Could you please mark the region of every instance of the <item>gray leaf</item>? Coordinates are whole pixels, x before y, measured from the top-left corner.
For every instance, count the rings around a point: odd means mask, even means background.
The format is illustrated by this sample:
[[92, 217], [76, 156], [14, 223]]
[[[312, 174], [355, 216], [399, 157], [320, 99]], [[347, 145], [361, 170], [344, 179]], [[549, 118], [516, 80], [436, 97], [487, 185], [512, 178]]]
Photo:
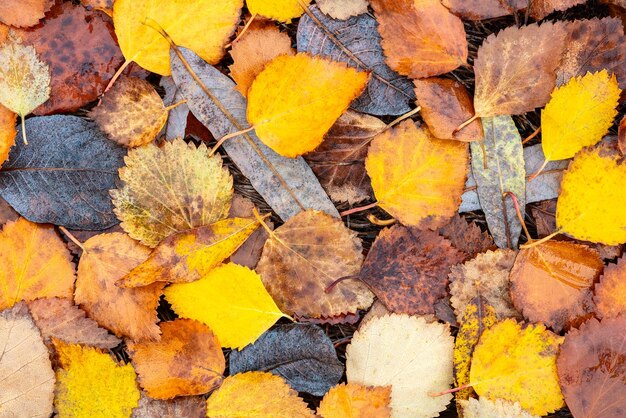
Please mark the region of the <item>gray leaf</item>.
[[[168, 118], [163, 130], [164, 135], [166, 140], [171, 141], [177, 138], [184, 138], [187, 124], [187, 119], [189, 111], [187, 104], [182, 104], [169, 111]], [[165, 106], [170, 106], [183, 100], [182, 94], [175, 84], [171, 77], [162, 77], [159, 85], [165, 89], [165, 96], [163, 100]]]
[[90, 230], [100, 230], [108, 228], [119, 222], [114, 215], [109, 190], [114, 189], [119, 179], [118, 170], [123, 164], [125, 149], [110, 141], [92, 122], [73, 116], [56, 115], [30, 118], [26, 122], [29, 144], [25, 146], [21, 141], [17, 141], [0, 173], [0, 194], [21, 215], [34, 222], [55, 224], [75, 229]]
[[[338, 217], [338, 212], [324, 191], [311, 169], [301, 157], [293, 159], [280, 156], [265, 145], [251, 132], [225, 141], [223, 147], [233, 161], [277, 214], [285, 221], [305, 209], [316, 209]], [[239, 131], [249, 127], [246, 117], [247, 102], [239, 92], [235, 90], [235, 83], [190, 50], [181, 47], [180, 50], [191, 68], [206, 87], [212, 96], [208, 96], [193, 78], [174, 50], [171, 54], [172, 75], [176, 84], [182, 92], [190, 109], [197, 119], [209, 129], [215, 138], [220, 138], [227, 134]]]
[[[411, 81], [395, 72], [387, 66], [380, 42], [381, 38], [377, 30], [377, 21], [367, 13], [344, 20], [333, 19], [322, 13], [317, 6], [311, 6], [309, 10], [325, 28], [321, 28], [308, 14], [303, 15], [299, 22], [297, 34], [297, 52], [306, 52], [316, 55], [324, 56], [337, 61], [343, 62], [358, 69], [371, 71], [372, 75], [367, 87], [361, 96], [352, 103], [351, 107], [355, 110], [376, 115], [399, 115], [410, 111], [409, 103], [416, 101]], [[333, 34], [332, 38], [325, 30]], [[345, 51], [350, 51], [352, 57]]]
[[283, 377], [297, 391], [309, 393], [316, 396], [323, 396], [330, 388], [338, 383], [343, 374], [343, 366], [337, 357], [335, 349], [331, 341], [317, 325], [290, 324], [277, 326], [264, 334], [253, 344], [246, 347], [241, 351], [232, 351], [230, 355], [230, 374], [240, 373], [248, 371], [266, 371]]

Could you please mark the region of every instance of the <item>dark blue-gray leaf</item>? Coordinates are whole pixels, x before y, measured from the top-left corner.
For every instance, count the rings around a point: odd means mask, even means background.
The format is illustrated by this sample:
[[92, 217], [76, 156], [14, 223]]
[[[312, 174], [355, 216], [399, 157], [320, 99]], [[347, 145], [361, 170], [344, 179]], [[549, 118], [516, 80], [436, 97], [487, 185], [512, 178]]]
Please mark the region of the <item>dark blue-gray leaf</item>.
[[0, 195], [20, 214], [33, 222], [54, 224], [80, 230], [100, 230], [108, 228], [119, 222], [114, 215], [109, 190], [115, 188], [118, 180], [118, 170], [123, 164], [125, 149], [110, 141], [92, 122], [73, 116], [34, 117], [26, 121], [29, 144], [25, 146], [22, 141], [17, 141], [0, 173]]
[[332, 19], [320, 11], [316, 5], [309, 8], [315, 20], [305, 13], [300, 20], [297, 33], [297, 52], [304, 52], [327, 57], [333, 60], [344, 62], [353, 67], [359, 69], [371, 71], [372, 75], [367, 87], [361, 96], [354, 101], [351, 106], [355, 110], [375, 115], [399, 115], [410, 111], [409, 103], [416, 100], [411, 81], [393, 71], [387, 66], [380, 42], [381, 38], [377, 30], [376, 20], [368, 14], [364, 14], [345, 20]]
[[315, 396], [323, 396], [330, 388], [338, 383], [343, 374], [343, 366], [337, 357], [335, 349], [331, 341], [318, 326], [307, 324], [290, 324], [277, 326], [264, 334], [253, 344], [246, 347], [241, 351], [232, 351], [230, 355], [230, 373], [234, 374], [249, 371], [266, 371], [283, 377], [296, 391], [309, 393]]

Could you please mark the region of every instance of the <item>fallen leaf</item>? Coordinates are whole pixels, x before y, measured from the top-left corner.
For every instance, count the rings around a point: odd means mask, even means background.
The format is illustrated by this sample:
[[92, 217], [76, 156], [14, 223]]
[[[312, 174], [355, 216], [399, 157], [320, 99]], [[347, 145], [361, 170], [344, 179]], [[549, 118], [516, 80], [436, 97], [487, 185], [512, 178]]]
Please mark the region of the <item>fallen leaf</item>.
[[393, 312], [413, 315], [435, 314], [434, 304], [447, 295], [448, 274], [452, 266], [462, 262], [463, 254], [454, 248], [448, 240], [429, 230], [411, 230], [398, 224], [380, 232], [373, 244], [361, 269], [359, 277], [385, 306]]
[[121, 343], [120, 339], [108, 333], [105, 329], [99, 328], [97, 323], [91, 319], [86, 317], [86, 313], [73, 303], [72, 299], [55, 297], [39, 299], [28, 302], [28, 308], [45, 341], [50, 342], [51, 337], [68, 343], [82, 344], [105, 349], [112, 349]]
[[237, 89], [244, 97], [247, 96], [248, 90], [257, 76], [265, 67], [269, 63], [275, 58], [281, 55], [294, 55], [295, 52], [291, 46], [291, 40], [288, 34], [280, 31], [274, 24], [259, 23], [255, 20], [241, 37], [233, 45], [230, 53], [233, 63], [229, 68], [231, 76], [237, 85]]
[[441, 4], [440, 0], [370, 0], [379, 24], [378, 29], [382, 37], [382, 44], [389, 66], [400, 74], [408, 76], [413, 79], [433, 76], [449, 72], [467, 63], [468, 47], [465, 30], [462, 21]]
[[513, 14], [518, 10], [528, 7], [528, 0], [442, 0], [442, 4], [446, 7], [453, 13], [465, 19], [472, 20], [479, 20], [495, 18]]
[[574, 417], [618, 417], [622, 415], [625, 407], [624, 401], [626, 397], [626, 384], [623, 379], [626, 354], [624, 336], [624, 330], [626, 326], [626, 317], [604, 319], [600, 322], [593, 318], [582, 325], [579, 330], [573, 329], [566, 336], [558, 357], [557, 366], [560, 384], [566, 403]]
[[313, 150], [321, 144], [325, 135], [339, 117], [348, 107], [351, 101], [360, 95], [366, 85], [369, 75], [364, 72], [359, 72], [343, 64], [301, 53], [294, 56], [282, 55], [271, 61], [255, 79], [248, 92], [249, 105], [247, 109], [248, 120], [263, 143], [281, 155], [292, 158]]
[[0, 310], [11, 307], [21, 300], [29, 301], [44, 297], [71, 297], [75, 278], [74, 269], [70, 254], [64, 243], [51, 226], [31, 223], [22, 217], [17, 220], [7, 222], [0, 233], [0, 258], [3, 262], [3, 266], [0, 270], [0, 284], [3, 290], [0, 297]]
[[526, 176], [522, 143], [520, 135], [512, 118], [509, 115], [483, 119], [483, 126], [485, 130], [484, 140], [480, 142], [474, 142], [470, 144], [472, 159], [472, 173], [477, 185], [477, 192], [481, 207], [485, 214], [488, 227], [497, 246], [501, 248], [517, 248], [519, 238], [522, 226], [517, 216], [514, 200], [505, 193], [513, 193], [517, 198], [522, 217], [524, 217], [526, 197], [525, 188]]
[[222, 166], [222, 158], [217, 154], [210, 157], [208, 148], [202, 143], [198, 148], [179, 139], [172, 142], [165, 142], [160, 147], [154, 144], [130, 150], [125, 160], [125, 166], [119, 170], [120, 179], [124, 182], [123, 187], [111, 191], [116, 216], [121, 220], [121, 227], [133, 238], [150, 247], [154, 248], [165, 238], [177, 232], [213, 223], [227, 216], [233, 193], [232, 178], [227, 168]]
[[120, 145], [130, 148], [141, 146], [153, 141], [166, 122], [168, 115], [161, 98], [151, 84], [144, 80], [134, 77], [125, 77], [116, 82], [111, 89], [102, 99], [102, 103], [89, 112], [88, 116], [95, 121], [99, 128], [112, 140]]
[[482, 231], [479, 225], [474, 221], [468, 222], [457, 213], [451, 219], [449, 223], [438, 230], [439, 234], [450, 241], [453, 247], [465, 254], [463, 261], [469, 260], [473, 258], [477, 255], [491, 249], [495, 249], [495, 244], [488, 232]]
[[456, 128], [475, 114], [472, 99], [463, 85], [456, 80], [432, 77], [420, 80], [413, 80], [418, 104], [421, 108], [420, 115], [424, 120], [434, 137], [441, 139], [453, 139], [466, 142], [473, 141], [479, 141], [483, 139], [483, 127], [480, 120], [474, 121], [462, 130], [455, 132]]
[[377, 28], [377, 21], [369, 14], [362, 14], [344, 21], [331, 19], [319, 10], [318, 6], [314, 5], [309, 8], [310, 14], [305, 15], [299, 20], [297, 35], [297, 44], [298, 52], [305, 52], [345, 63], [352, 67], [369, 71], [372, 75], [363, 93], [351, 103], [351, 109], [375, 115], [400, 115], [410, 111], [409, 103], [413, 102], [415, 98], [411, 81], [392, 70], [385, 62], [385, 57], [380, 43], [381, 38]]
[[618, 146], [620, 151], [623, 156], [626, 155], [626, 116], [621, 119], [621, 120], [618, 126]]
[[[252, 185], [284, 221], [307, 208], [322, 210], [334, 216], [338, 216], [338, 212], [303, 159], [293, 159], [282, 157], [263, 144], [253, 132], [229, 139], [223, 145], [224, 150], [241, 171], [250, 181]], [[183, 93], [192, 112], [211, 132], [216, 139], [243, 129], [249, 126], [246, 117], [246, 101], [236, 90], [232, 80], [191, 52], [182, 48], [181, 52], [192, 70], [203, 83], [203, 88], [196, 82], [178, 56], [172, 51], [172, 64], [173, 78]], [[210, 93], [208, 96], [204, 89]]]
[[220, 1], [206, 0], [195, 1], [191, 0], [176, 1], [158, 0], [116, 0], [114, 5], [113, 20], [118, 41], [127, 62], [132, 61], [150, 71], [164, 76], [170, 74], [170, 43], [154, 28], [156, 23], [171, 37], [175, 44], [191, 49], [209, 63], [214, 64], [220, 61], [224, 53], [224, 46], [234, 31], [239, 20], [240, 13], [244, 0], [224, 0]]
[[283, 312], [300, 317], [327, 318], [355, 312], [370, 306], [373, 301], [373, 296], [363, 283], [352, 280], [345, 280], [330, 288], [338, 278], [358, 274], [363, 259], [361, 243], [356, 233], [350, 230], [338, 219], [318, 211], [307, 210], [296, 215], [274, 231], [266, 242], [257, 269], [267, 289]]
[[13, 27], [30, 27], [38, 24], [39, 22], [54, 4], [54, 0], [5, 0], [0, 5], [0, 22]]
[[474, 100], [476, 115], [483, 117], [503, 115], [521, 114], [533, 110], [546, 104], [555, 85], [556, 76], [555, 72], [560, 61], [566, 34], [564, 22], [551, 23], [547, 22], [539, 26], [535, 24], [520, 27], [512, 26], [488, 37], [479, 49], [474, 64], [476, 84]]
[[365, 13], [367, 14], [369, 1], [367, 0], [317, 0], [316, 3], [321, 11], [334, 19], [345, 20], [353, 16], [356, 16]]
[[181, 397], [166, 401], [162, 400], [154, 400], [143, 394], [141, 395], [137, 408], [133, 409], [131, 418], [206, 418], [206, 402], [204, 398], [198, 396], [192, 397]]
[[[69, 230], [67, 231], [77, 239], [78, 243], [82, 243], [95, 236], [100, 234], [109, 233], [120, 232], [124, 232], [118, 224], [106, 229], [101, 231], [81, 230]], [[78, 246], [78, 244], [68, 238], [68, 236], [63, 233], [66, 239], [66, 244], [71, 253], [74, 255], [80, 256], [83, 252], [82, 248]]]
[[0, 225], [4, 225], [6, 223], [10, 221], [14, 221], [18, 219], [19, 215], [5, 200], [0, 197]]
[[452, 267], [449, 277], [450, 283], [451, 302], [457, 318], [461, 323], [467, 306], [474, 298], [481, 296], [485, 298], [487, 303], [494, 308], [499, 320], [511, 317], [521, 319], [520, 315], [515, 309], [511, 300], [509, 292], [510, 283], [509, 278], [510, 271], [514, 264], [516, 251], [499, 249], [495, 251], [488, 251], [479, 255], [463, 264]]
[[83, 243], [84, 251], [80, 259], [76, 283], [75, 300], [98, 324], [112, 331], [115, 335], [128, 337], [135, 341], [144, 339], [159, 340], [160, 328], [156, 325], [157, 319], [156, 309], [164, 284], [156, 283], [139, 288], [121, 288], [115, 285], [116, 281], [145, 260], [149, 254], [149, 248], [142, 246], [123, 233], [100, 234]]
[[[239, 265], [245, 266], [251, 269], [255, 268], [262, 254], [263, 247], [269, 236], [268, 231], [264, 228], [257, 228], [230, 257], [230, 261]], [[254, 215], [255, 204], [249, 199], [240, 194], [235, 193], [229, 214], [229, 217], [250, 217]], [[266, 218], [265, 221], [266, 226], [273, 230], [273, 222]]]
[[249, 10], [253, 15], [256, 14], [282, 22], [286, 23], [290, 23], [292, 19], [300, 17], [304, 11], [301, 5], [308, 5], [311, 0], [302, 0], [302, 4], [297, 0], [246, 0], [246, 4]]
[[355, 333], [346, 351], [346, 371], [348, 383], [357, 383], [368, 386], [391, 386], [391, 413], [394, 418], [424, 418], [436, 416], [444, 410], [452, 398], [450, 394], [434, 397], [428, 394], [448, 390], [452, 382], [453, 356], [454, 340], [447, 325], [436, 323], [429, 323], [422, 317], [393, 314], [373, 319]]
[[458, 142], [435, 139], [425, 128], [417, 128], [412, 120], [408, 120], [377, 135], [370, 145], [365, 163], [379, 207], [385, 210], [404, 225], [425, 228], [436, 228], [444, 225], [448, 219], [452, 217], [458, 208], [467, 172], [468, 158], [467, 144]]
[[[167, 141], [172, 141], [178, 138], [185, 138], [187, 127], [187, 120], [190, 110], [186, 103], [182, 103], [177, 106], [169, 110], [166, 123], [160, 135], [156, 137], [160, 137], [162, 133]], [[168, 76], [162, 76], [159, 84], [165, 91], [165, 95], [163, 99], [163, 105], [170, 106], [183, 101], [182, 91], [175, 84], [172, 77]]]
[[136, 375], [131, 365], [119, 365], [108, 355], [93, 348], [59, 342], [55, 342], [55, 347], [62, 366], [56, 373], [57, 380], [56, 384], [54, 404], [59, 417], [129, 417], [133, 408], [137, 407], [140, 394], [135, 381]]
[[81, 4], [89, 10], [95, 9], [103, 12], [112, 17], [113, 11], [113, 6], [114, 0], [80, 0]]
[[348, 417], [371, 418], [391, 418], [391, 411], [389, 407], [391, 395], [391, 386], [386, 386], [382, 387], [366, 386], [355, 383], [343, 383], [332, 388], [324, 397], [321, 401], [317, 410], [317, 415], [323, 418], [341, 418]]
[[15, 126], [17, 119], [17, 115], [13, 112], [0, 104], [0, 165], [7, 160], [11, 148], [15, 143], [15, 137], [17, 133]]
[[258, 371], [269, 372], [282, 377], [291, 387], [299, 392], [305, 392], [317, 396], [322, 396], [341, 379], [344, 370], [343, 365], [338, 359], [335, 349], [331, 341], [321, 328], [315, 325], [295, 324], [279, 325], [263, 334], [254, 344], [246, 347], [241, 351], [230, 351], [230, 375], [251, 371]]
[[118, 180], [117, 170], [123, 163], [124, 149], [111, 142], [97, 128], [93, 123], [75, 116], [56, 116], [30, 118], [26, 122], [27, 129], [30, 133], [30, 141], [27, 147], [20, 140], [10, 153], [9, 159], [2, 167], [0, 174], [0, 194], [18, 213], [34, 222], [62, 225], [68, 228], [98, 230], [105, 229], [117, 223], [108, 193], [109, 189], [113, 188]]
[[372, 193], [370, 180], [365, 170], [364, 162], [367, 154], [368, 146], [374, 137], [386, 128], [386, 124], [374, 117], [348, 110], [335, 123], [327, 133], [323, 142], [315, 151], [306, 154], [304, 158], [312, 168], [322, 185], [333, 201], [353, 204], [368, 199]]
[[474, 351], [470, 375], [470, 380], [475, 391], [480, 397], [499, 398], [512, 402], [519, 402], [521, 407], [536, 415], [545, 415], [561, 408], [564, 404], [559, 384], [556, 365], [557, 354], [563, 339], [548, 330], [541, 324], [522, 326], [513, 319], [506, 319], [484, 331]]
[[577, 5], [585, 3], [588, 0], [533, 0], [528, 3], [529, 10], [528, 12], [530, 16], [537, 20], [541, 20], [550, 14], [556, 11], [563, 11]]
[[549, 241], [534, 247], [520, 250], [510, 275], [512, 300], [515, 307], [530, 322], [540, 322], [551, 328], [556, 332], [578, 325], [591, 316], [594, 309], [591, 288], [601, 273], [604, 266], [599, 254], [588, 246], [558, 241]]
[[36, 326], [24, 304], [20, 303], [12, 308], [3, 310], [0, 314], [0, 341], [2, 341], [2, 350], [0, 354], [0, 402], [2, 415], [7, 417], [20, 416], [26, 417], [49, 416], [53, 413], [54, 385], [54, 374], [47, 349]]
[[596, 313], [598, 317], [603, 318], [616, 317], [623, 313], [626, 313], [626, 254], [618, 259], [616, 264], [610, 263], [605, 267], [599, 282], [594, 289], [594, 301], [596, 305]]
[[538, 418], [538, 416], [530, 414], [529, 412], [525, 410], [516, 402], [510, 402], [500, 399], [491, 400], [487, 398], [482, 397], [477, 399], [462, 400], [459, 402], [462, 408], [464, 418]]

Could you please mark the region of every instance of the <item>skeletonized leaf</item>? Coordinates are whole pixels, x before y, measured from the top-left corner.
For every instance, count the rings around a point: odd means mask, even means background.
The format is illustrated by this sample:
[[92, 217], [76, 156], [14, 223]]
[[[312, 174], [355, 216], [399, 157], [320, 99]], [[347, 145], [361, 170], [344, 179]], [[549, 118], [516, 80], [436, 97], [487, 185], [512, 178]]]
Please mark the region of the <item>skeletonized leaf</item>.
[[321, 11], [334, 19], [345, 20], [353, 16], [355, 16], [368, 12], [368, 0], [317, 0], [316, 3]]
[[606, 266], [600, 279], [599, 283], [595, 285], [594, 292], [594, 301], [596, 305], [596, 313], [599, 318], [616, 317], [623, 313], [626, 313], [626, 254], [618, 259], [616, 264], [611, 263]]
[[316, 413], [323, 418], [340, 418], [349, 417], [372, 418], [391, 418], [391, 411], [389, 406], [391, 393], [391, 386], [379, 387], [362, 385], [357, 383], [347, 383], [338, 385], [332, 388], [324, 397], [321, 401]]
[[38, 24], [39, 22], [54, 4], [54, 0], [6, 0], [0, 3], [0, 22], [7, 25], [15, 27], [29, 27]]

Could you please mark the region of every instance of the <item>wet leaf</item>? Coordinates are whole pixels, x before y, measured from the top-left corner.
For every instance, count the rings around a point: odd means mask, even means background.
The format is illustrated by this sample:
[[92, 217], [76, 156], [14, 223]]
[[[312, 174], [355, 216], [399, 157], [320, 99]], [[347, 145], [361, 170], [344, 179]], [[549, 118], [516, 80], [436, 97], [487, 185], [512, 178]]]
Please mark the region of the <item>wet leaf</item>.
[[464, 418], [538, 418], [538, 415], [532, 415], [521, 407], [517, 402], [513, 403], [499, 399], [492, 400], [482, 397], [479, 399], [460, 400]]
[[15, 27], [30, 27], [38, 24], [39, 22], [54, 4], [54, 0], [5, 0], [0, 5], [0, 22], [7, 25]]
[[[258, 14], [281, 22], [290, 23], [292, 19], [300, 17], [304, 11], [299, 1], [297, 0], [246, 0], [246, 4], [249, 10], [253, 14]], [[303, 0], [302, 3], [306, 5], [310, 3], [310, 0]]]
[[356, 16], [368, 12], [368, 0], [317, 0], [316, 3], [321, 11], [332, 18], [341, 20], [345, 20], [353, 16]]
[[605, 268], [599, 282], [594, 289], [594, 301], [596, 305], [596, 315], [601, 318], [616, 317], [623, 313], [626, 313], [626, 284], [626, 256], [622, 256], [617, 260], [617, 264], [609, 263]]
[[150, 399], [148, 396], [142, 394], [137, 408], [133, 409], [132, 418], [202, 418], [206, 418], [206, 402], [204, 398], [198, 397], [182, 397], [167, 401]]
[[366, 386], [355, 383], [339, 384], [331, 389], [324, 397], [321, 401], [316, 414], [323, 418], [339, 418], [350, 417], [373, 418], [391, 418], [391, 411], [389, 407], [391, 392], [391, 386], [386, 386], [382, 387]]
[[448, 224], [439, 229], [439, 234], [450, 241], [453, 247], [464, 253], [464, 257], [463, 262], [473, 258], [477, 255], [495, 247], [495, 243], [487, 231], [483, 232], [478, 224], [473, 221], [468, 223], [464, 218], [457, 214], [453, 216]]

